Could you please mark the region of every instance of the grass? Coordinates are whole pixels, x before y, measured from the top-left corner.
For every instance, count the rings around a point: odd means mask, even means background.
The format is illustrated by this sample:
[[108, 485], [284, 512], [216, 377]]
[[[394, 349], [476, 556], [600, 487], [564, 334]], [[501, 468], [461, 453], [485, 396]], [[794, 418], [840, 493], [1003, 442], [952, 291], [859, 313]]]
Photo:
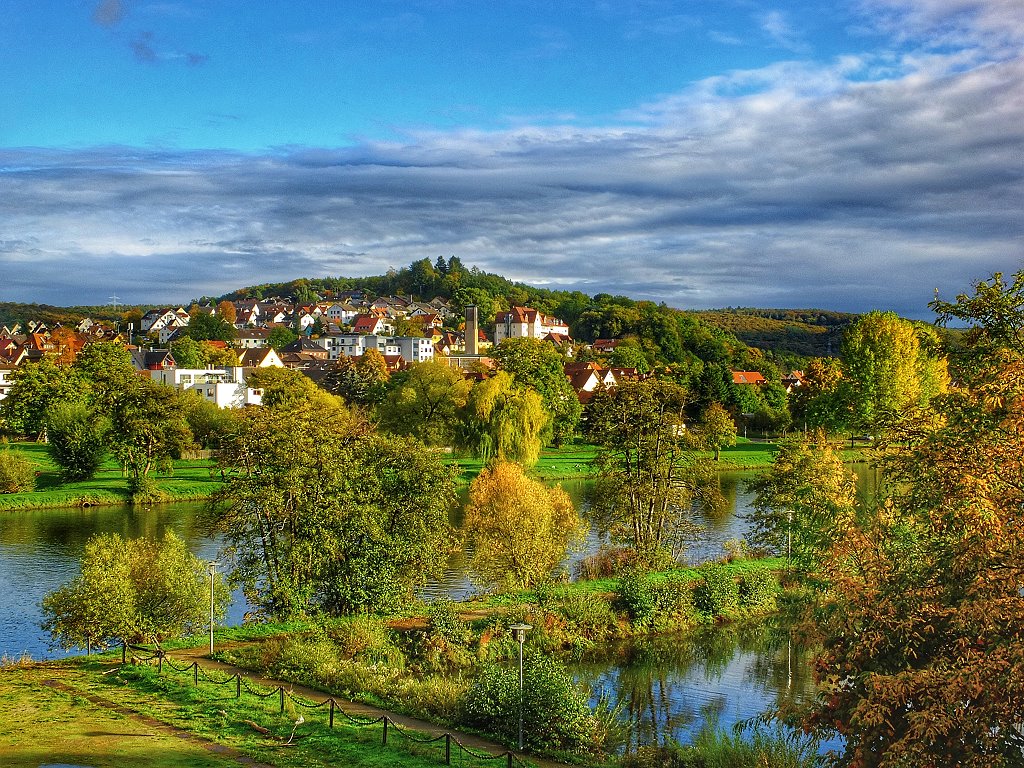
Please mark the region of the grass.
[[[97, 506], [129, 503], [130, 499], [127, 488], [127, 478], [122, 475], [120, 464], [111, 458], [105, 461], [93, 478], [86, 481], [67, 483], [61, 481], [56, 465], [52, 462], [46, 444], [19, 442], [9, 444], [9, 448], [36, 466], [36, 490], [10, 494], [0, 494], [0, 510], [63, 507]], [[153, 473], [153, 477], [160, 492], [166, 496], [166, 501], [183, 501], [210, 498], [223, 484], [210, 473], [214, 463], [208, 460], [179, 460], [174, 462], [173, 472], [168, 474]]]
[[[4, 743], [3, 766], [34, 766], [54, 762], [93, 766], [151, 766], [171, 768], [238, 765], [237, 757], [213, 755], [195, 740], [169, 735], [127, 716], [100, 707], [85, 697], [93, 694], [196, 737], [204, 738], [259, 762], [284, 768], [339, 765], [381, 768], [433, 768], [444, 763], [444, 741], [419, 746], [391, 731], [387, 746], [381, 746], [381, 726], [356, 727], [337, 714], [334, 729], [328, 728], [328, 709], [304, 709], [287, 697], [283, 713], [276, 694], [260, 699], [248, 693], [235, 700], [233, 685], [217, 685], [200, 677], [200, 686], [194, 686], [190, 672], [178, 673], [165, 666], [162, 676], [151, 666], [127, 666], [110, 675], [117, 662], [82, 659], [0, 669], [0, 685], [6, 693], [0, 702], [0, 742]], [[458, 754], [453, 744], [453, 757], [458, 765], [470, 767], [489, 764]], [[55, 678], [76, 691], [71, 694], [43, 686], [43, 680]], [[251, 721], [270, 732], [262, 734], [245, 721]], [[293, 730], [296, 738], [291, 744], [285, 744]], [[305, 722], [296, 726], [300, 713]], [[213, 681], [228, 677], [213, 675]]]
[[155, 768], [215, 768], [239, 765], [236, 760], [211, 754], [204, 747], [169, 733], [163, 733], [126, 715], [97, 706], [82, 695], [42, 685], [44, 680], [64, 674], [47, 667], [0, 670], [0, 685], [5, 693], [0, 699], [0, 742], [3, 746], [2, 764], [9, 768], [30, 768], [53, 763], [94, 766], [98, 768], [125, 768], [129, 766], [151, 766]]

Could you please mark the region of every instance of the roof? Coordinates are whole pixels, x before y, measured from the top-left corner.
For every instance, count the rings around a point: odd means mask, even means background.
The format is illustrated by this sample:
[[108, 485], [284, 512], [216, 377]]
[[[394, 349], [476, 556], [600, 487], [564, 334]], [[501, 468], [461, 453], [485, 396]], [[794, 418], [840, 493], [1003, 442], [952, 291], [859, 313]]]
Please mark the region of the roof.
[[765, 378], [760, 372], [752, 371], [732, 371], [733, 383], [738, 385], [747, 384], [763, 384], [767, 382]]

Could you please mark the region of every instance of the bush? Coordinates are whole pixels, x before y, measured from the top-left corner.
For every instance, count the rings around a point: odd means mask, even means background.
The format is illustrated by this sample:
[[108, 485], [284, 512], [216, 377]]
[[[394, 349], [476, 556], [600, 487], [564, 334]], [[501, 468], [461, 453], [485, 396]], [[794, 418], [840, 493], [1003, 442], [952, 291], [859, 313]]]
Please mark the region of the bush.
[[745, 574], [741, 579], [739, 585], [739, 599], [741, 607], [762, 611], [770, 611], [776, 607], [780, 587], [777, 579], [774, 574], [766, 570], [756, 570]]
[[48, 450], [52, 459], [60, 468], [61, 479], [65, 482], [83, 481], [92, 477], [100, 466], [107, 452], [106, 436], [110, 423], [91, 412], [83, 403], [57, 403], [48, 410], [47, 417]]
[[693, 595], [694, 605], [697, 610], [711, 618], [730, 614], [736, 611], [739, 605], [739, 586], [731, 573], [719, 563], [704, 563], [698, 570], [700, 577], [694, 589]]
[[628, 569], [635, 566], [637, 560], [635, 550], [623, 547], [613, 548], [602, 546], [597, 553], [584, 558], [577, 562], [574, 567], [573, 575], [576, 580], [585, 580], [611, 577]]
[[35, 485], [35, 468], [33, 464], [10, 450], [8, 447], [0, 451], [0, 493], [14, 493], [33, 490]]
[[575, 632], [590, 640], [599, 639], [610, 631], [617, 629], [617, 617], [605, 597], [597, 593], [574, 590], [565, 594], [558, 602], [555, 609], [566, 621], [568, 630]]
[[404, 667], [405, 661], [404, 656], [394, 641], [391, 632], [382, 618], [371, 615], [356, 615], [332, 624], [326, 633], [336, 646], [338, 655], [342, 659], [356, 660], [374, 664], [386, 664], [400, 669]]
[[[546, 656], [531, 654], [524, 664], [524, 696], [522, 704], [524, 744], [530, 750], [564, 750], [574, 752], [585, 752], [594, 750], [597, 733], [597, 723], [587, 703], [587, 697], [577, 688], [564, 668]], [[466, 695], [463, 717], [466, 725], [486, 731], [510, 747], [517, 743], [520, 702], [518, 667], [486, 665]]]
[[632, 622], [637, 625], [646, 625], [651, 622], [658, 607], [658, 598], [657, 591], [650, 581], [646, 572], [638, 568], [630, 568], [623, 572], [619, 578], [617, 588], [617, 597], [619, 603], [628, 614]]
[[655, 586], [658, 606], [657, 617], [657, 622], [659, 629], [676, 629], [693, 623], [694, 613], [694, 585], [692, 580], [684, 577], [680, 574], [670, 573], [661, 584]]

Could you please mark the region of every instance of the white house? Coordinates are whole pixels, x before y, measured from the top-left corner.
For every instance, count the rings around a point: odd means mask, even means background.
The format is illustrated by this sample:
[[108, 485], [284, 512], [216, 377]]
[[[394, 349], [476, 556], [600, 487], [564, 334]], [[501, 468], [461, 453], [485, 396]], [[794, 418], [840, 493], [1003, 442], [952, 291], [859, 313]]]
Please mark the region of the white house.
[[238, 408], [247, 405], [260, 405], [262, 400], [262, 390], [247, 387], [243, 368], [238, 366], [229, 368], [189, 369], [173, 368], [162, 370], [153, 370], [149, 372], [154, 381], [183, 390], [192, 391], [221, 408]]
[[544, 315], [536, 310], [524, 307], [513, 307], [507, 312], [500, 312], [496, 314], [494, 341], [495, 346], [506, 338], [532, 338], [540, 340], [550, 335], [556, 337], [568, 337], [569, 331], [568, 326], [559, 319]]

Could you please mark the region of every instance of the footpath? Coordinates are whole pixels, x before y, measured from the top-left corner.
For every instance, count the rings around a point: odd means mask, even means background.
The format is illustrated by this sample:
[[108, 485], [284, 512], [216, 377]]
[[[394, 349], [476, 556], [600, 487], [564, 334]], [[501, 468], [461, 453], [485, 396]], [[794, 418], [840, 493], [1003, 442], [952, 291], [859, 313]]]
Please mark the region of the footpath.
[[[474, 752], [492, 755], [498, 765], [498, 758], [509, 751], [506, 747], [476, 735], [458, 731], [426, 721], [389, 711], [363, 703], [355, 702], [309, 687], [257, 675], [249, 670], [209, 658], [207, 647], [169, 651], [165, 657], [177, 666], [197, 664], [199, 669], [232, 677], [239, 675], [242, 680], [261, 687], [275, 690], [282, 689], [291, 695], [315, 702], [333, 699], [341, 710], [349, 717], [368, 720], [386, 719], [401, 729], [412, 731], [427, 738], [438, 738], [447, 734], [464, 747]], [[542, 768], [568, 768], [567, 764], [530, 755], [521, 755], [514, 756], [518, 765], [526, 763]]]

